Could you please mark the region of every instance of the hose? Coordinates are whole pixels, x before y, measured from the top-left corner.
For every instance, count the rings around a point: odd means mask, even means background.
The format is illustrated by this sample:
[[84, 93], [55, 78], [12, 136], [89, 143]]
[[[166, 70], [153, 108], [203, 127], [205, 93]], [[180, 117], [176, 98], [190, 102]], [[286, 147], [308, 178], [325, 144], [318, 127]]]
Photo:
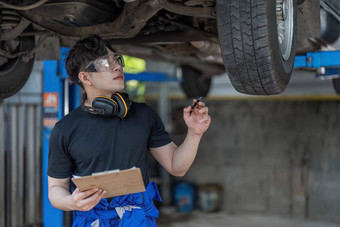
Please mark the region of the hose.
[[49, 0], [41, 0], [37, 2], [30, 5], [24, 6], [18, 6], [7, 3], [3, 1], [0, 1], [0, 5], [1, 5], [7, 8], [18, 10], [28, 10], [33, 9], [43, 4]]

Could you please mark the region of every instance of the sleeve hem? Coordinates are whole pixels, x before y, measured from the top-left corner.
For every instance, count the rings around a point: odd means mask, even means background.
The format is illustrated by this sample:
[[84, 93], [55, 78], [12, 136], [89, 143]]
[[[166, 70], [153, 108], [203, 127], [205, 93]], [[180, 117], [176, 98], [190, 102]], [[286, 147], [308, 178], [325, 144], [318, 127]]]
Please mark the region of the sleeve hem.
[[72, 174], [68, 174], [62, 175], [64, 174], [59, 174], [48, 172], [47, 174], [49, 177], [61, 179], [67, 178], [71, 177]]
[[169, 139], [169, 140], [156, 143], [153, 143], [151, 147], [150, 145], [150, 148], [157, 148], [162, 146], [167, 145], [173, 141]]

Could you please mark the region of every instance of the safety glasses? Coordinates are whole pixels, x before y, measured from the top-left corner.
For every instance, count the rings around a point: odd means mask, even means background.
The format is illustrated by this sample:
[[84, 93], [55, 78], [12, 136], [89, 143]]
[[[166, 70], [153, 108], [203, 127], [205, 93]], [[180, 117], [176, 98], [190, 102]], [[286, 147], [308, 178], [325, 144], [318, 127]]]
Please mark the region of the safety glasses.
[[122, 55], [116, 54], [107, 54], [109, 55], [102, 56], [91, 62], [80, 71], [87, 72], [105, 72], [113, 70], [117, 65], [115, 64], [119, 64], [122, 67], [126, 66], [125, 65]]

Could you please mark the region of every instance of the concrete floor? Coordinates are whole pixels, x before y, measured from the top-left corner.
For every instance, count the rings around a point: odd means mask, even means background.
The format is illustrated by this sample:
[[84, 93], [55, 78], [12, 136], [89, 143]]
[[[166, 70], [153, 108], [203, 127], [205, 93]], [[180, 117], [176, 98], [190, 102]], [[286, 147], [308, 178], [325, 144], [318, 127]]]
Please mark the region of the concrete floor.
[[249, 214], [243, 214], [233, 215], [222, 212], [212, 213], [204, 213], [199, 211], [195, 211], [190, 213], [180, 213], [167, 210], [165, 211], [161, 209], [161, 213], [157, 223], [159, 227], [339, 227], [340, 223], [328, 223], [317, 221], [307, 221], [274, 216]]

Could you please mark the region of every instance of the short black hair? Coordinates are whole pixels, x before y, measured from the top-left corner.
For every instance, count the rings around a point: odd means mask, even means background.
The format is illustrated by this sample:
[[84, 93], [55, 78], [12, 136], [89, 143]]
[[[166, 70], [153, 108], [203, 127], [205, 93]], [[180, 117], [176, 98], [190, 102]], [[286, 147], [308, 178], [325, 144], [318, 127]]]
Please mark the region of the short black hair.
[[92, 61], [104, 55], [108, 54], [106, 47], [107, 48], [115, 52], [111, 45], [107, 40], [103, 40], [99, 35], [91, 35], [86, 37], [85, 37], [76, 42], [74, 46], [70, 50], [66, 59], [66, 70], [69, 77], [71, 81], [77, 84], [82, 87], [83, 87], [78, 77], [80, 70]]

